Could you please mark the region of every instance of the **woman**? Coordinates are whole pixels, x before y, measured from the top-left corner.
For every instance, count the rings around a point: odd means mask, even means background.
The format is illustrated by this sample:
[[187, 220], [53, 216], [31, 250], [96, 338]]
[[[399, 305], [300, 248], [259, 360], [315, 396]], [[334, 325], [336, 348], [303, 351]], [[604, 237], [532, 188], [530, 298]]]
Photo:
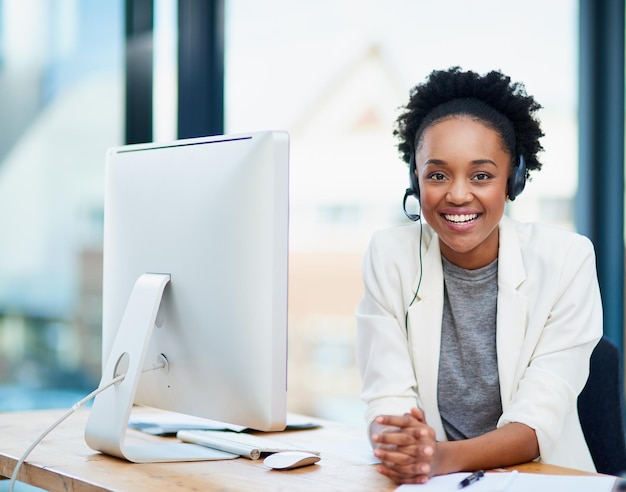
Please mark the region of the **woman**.
[[534, 114], [540, 107], [522, 86], [496, 70], [483, 75], [457, 68], [433, 72], [424, 83], [413, 88], [409, 102], [395, 124], [400, 152], [410, 168], [411, 187], [406, 193], [417, 195], [421, 208], [420, 222], [375, 233], [363, 263], [365, 293], [357, 309], [357, 361], [363, 382], [362, 397], [367, 404], [366, 417], [375, 454], [382, 461], [378, 470], [398, 483], [424, 483], [433, 475], [507, 466], [539, 458], [544, 462], [586, 470], [595, 470], [579, 424], [576, 402], [588, 376], [590, 354], [602, 334], [602, 311], [592, 243], [583, 236], [541, 225], [518, 223], [504, 216], [505, 203], [521, 192], [529, 172], [541, 169], [536, 155], [542, 149], [539, 140], [543, 134]]

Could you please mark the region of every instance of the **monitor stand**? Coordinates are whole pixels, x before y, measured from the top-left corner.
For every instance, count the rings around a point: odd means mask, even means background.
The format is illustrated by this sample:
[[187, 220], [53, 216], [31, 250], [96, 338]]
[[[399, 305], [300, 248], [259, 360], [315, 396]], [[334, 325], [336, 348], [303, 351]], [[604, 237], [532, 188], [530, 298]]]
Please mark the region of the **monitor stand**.
[[[237, 455], [220, 452], [206, 447], [178, 442], [141, 445], [125, 445], [125, 439], [129, 419], [140, 377], [143, 370], [147, 348], [155, 323], [164, 290], [170, 279], [170, 274], [143, 274], [137, 281], [132, 291], [111, 351], [106, 363], [100, 385], [108, 384], [111, 380], [120, 375], [127, 374], [122, 381], [96, 395], [85, 429], [85, 440], [92, 449], [136, 463], [196, 461], [233, 458]], [[162, 363], [167, 371], [167, 361], [164, 356], [162, 361], [155, 361], [156, 366]]]

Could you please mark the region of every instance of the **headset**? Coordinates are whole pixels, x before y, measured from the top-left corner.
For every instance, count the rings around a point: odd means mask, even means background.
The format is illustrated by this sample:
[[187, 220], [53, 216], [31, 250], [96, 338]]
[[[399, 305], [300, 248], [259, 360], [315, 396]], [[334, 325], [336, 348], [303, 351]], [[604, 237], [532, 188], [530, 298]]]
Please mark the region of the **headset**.
[[[512, 173], [507, 180], [507, 192], [508, 198], [512, 201], [524, 190], [526, 182], [526, 165], [524, 156], [520, 154]], [[421, 214], [411, 214], [406, 211], [406, 202], [409, 196], [415, 196], [419, 203], [420, 200], [420, 192], [418, 180], [416, 174], [415, 153], [411, 153], [409, 164], [409, 171], [410, 187], [406, 189], [402, 204], [405, 215], [412, 221], [417, 221], [421, 219]]]

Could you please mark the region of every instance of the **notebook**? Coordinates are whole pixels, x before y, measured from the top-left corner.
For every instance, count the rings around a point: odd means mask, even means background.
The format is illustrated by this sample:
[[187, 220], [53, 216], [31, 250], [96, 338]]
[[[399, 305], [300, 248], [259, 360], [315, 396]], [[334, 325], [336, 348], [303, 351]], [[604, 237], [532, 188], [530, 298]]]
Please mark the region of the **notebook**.
[[441, 492], [462, 490], [468, 492], [558, 492], [562, 491], [573, 492], [611, 492], [616, 482], [616, 477], [601, 475], [583, 475], [569, 476], [512, 472], [496, 472], [486, 473], [479, 481], [459, 490], [459, 483], [470, 473], [455, 473], [431, 478], [425, 485], [402, 485], [395, 490], [398, 492]]

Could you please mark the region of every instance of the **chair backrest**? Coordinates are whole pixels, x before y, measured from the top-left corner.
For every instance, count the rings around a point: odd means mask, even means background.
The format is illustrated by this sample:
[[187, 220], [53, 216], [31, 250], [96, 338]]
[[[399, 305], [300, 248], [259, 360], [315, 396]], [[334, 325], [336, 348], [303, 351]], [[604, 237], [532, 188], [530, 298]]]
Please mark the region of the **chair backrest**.
[[626, 472], [626, 440], [624, 426], [624, 408], [621, 361], [621, 356], [617, 347], [604, 336], [593, 351], [590, 362], [590, 376], [578, 399], [578, 410], [582, 429], [597, 471], [601, 473], [616, 475]]

